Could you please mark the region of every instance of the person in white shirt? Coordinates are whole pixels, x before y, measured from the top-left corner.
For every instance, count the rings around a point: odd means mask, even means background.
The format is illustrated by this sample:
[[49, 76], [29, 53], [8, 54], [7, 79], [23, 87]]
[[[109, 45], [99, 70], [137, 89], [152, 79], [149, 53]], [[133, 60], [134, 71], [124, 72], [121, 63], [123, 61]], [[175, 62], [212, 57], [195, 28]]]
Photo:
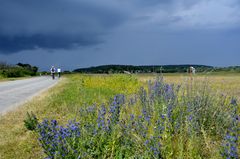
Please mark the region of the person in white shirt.
[[59, 79], [61, 75], [61, 68], [59, 68], [57, 69], [58, 77]]
[[195, 74], [196, 73], [196, 69], [195, 68], [191, 66], [190, 69], [190, 73]]
[[193, 66], [192, 73], [195, 74], [196, 72], [196, 70]]

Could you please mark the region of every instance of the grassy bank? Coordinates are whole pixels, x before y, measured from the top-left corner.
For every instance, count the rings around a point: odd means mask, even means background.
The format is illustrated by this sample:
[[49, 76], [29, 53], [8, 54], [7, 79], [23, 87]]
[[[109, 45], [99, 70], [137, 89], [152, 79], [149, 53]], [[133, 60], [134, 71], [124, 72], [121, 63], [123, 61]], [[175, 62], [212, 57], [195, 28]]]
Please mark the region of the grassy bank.
[[[97, 125], [99, 121], [97, 119], [105, 107], [107, 111], [101, 118], [105, 122], [112, 117], [111, 110], [111, 102], [116, 94], [124, 94], [126, 99], [125, 104], [120, 109], [118, 118], [122, 124], [116, 123], [112, 125], [113, 129], [110, 134], [106, 134], [102, 126], [98, 127], [98, 137], [89, 135], [91, 131], [84, 133], [85, 127], [81, 128], [84, 142], [78, 145], [89, 145], [88, 141], [96, 142], [97, 144], [101, 143], [103, 149], [93, 149], [89, 148], [91, 151], [86, 158], [102, 157], [109, 158], [122, 158], [136, 154], [140, 156], [148, 156], [152, 158], [161, 156], [165, 158], [206, 158], [221, 158], [220, 150], [222, 139], [226, 132], [227, 122], [231, 118], [228, 116], [222, 118], [220, 113], [229, 112], [231, 98], [226, 96], [229, 92], [239, 97], [240, 84], [240, 80], [238, 76], [220, 76], [208, 77], [196, 76], [192, 82], [184, 76], [178, 75], [173, 75], [164, 77], [164, 81], [168, 83], [182, 84], [181, 89], [175, 93], [177, 86], [171, 86], [161, 82], [157, 83], [163, 87], [154, 87], [154, 83], [149, 84], [147, 81], [151, 79], [153, 81], [153, 76], [106, 75], [70, 75], [59, 84], [46, 93], [14, 111], [0, 118], [0, 158], [44, 158], [43, 149], [38, 144], [38, 135], [26, 129], [23, 122], [26, 116], [27, 111], [31, 111], [35, 113], [40, 122], [46, 118], [50, 120], [54, 119], [58, 121], [59, 125], [65, 125], [69, 120], [76, 119], [85, 125], [90, 124]], [[163, 123], [157, 132], [155, 131], [160, 115]], [[162, 146], [160, 150], [155, 148], [159, 141]], [[146, 89], [146, 93], [140, 90], [141, 85]], [[194, 88], [193, 94], [187, 94], [189, 90]], [[155, 90], [161, 90], [164, 94], [158, 94]], [[190, 124], [196, 124], [200, 127], [195, 128]], [[225, 94], [224, 97], [218, 95], [220, 92]], [[134, 94], [141, 98], [135, 100]], [[199, 107], [187, 107], [188, 104]], [[94, 111], [88, 112], [90, 107]], [[101, 103], [106, 103], [103, 108]], [[170, 111], [174, 114], [167, 115]], [[191, 108], [190, 113], [186, 110]], [[101, 152], [106, 153], [105, 157]], [[167, 90], [164, 88], [174, 88]], [[179, 126], [177, 121], [181, 121]], [[137, 127], [132, 122], [137, 123]], [[180, 118], [181, 111], [183, 116]], [[177, 96], [171, 96], [172, 93]], [[192, 119], [193, 115], [197, 117]], [[195, 112], [192, 108], [196, 108]], [[152, 100], [152, 102], [145, 102]], [[151, 147], [154, 148], [152, 152]]]
[[65, 124], [68, 120], [77, 116], [80, 109], [83, 105], [90, 105], [94, 103], [100, 103], [108, 101], [108, 99], [116, 94], [122, 93], [126, 94], [130, 94], [134, 92], [138, 87], [139, 84], [136, 78], [130, 78], [120, 75], [107, 76], [89, 75], [71, 75], [66, 78], [59, 84], [53, 88], [43, 94], [39, 97], [35, 98], [30, 102], [21, 107], [16, 110], [5, 115], [0, 117], [0, 158], [10, 158], [8, 159], [17, 158], [43, 158], [42, 150], [39, 146], [37, 141], [37, 137], [31, 132], [27, 131], [24, 125], [23, 121], [25, 118], [27, 112], [34, 112], [41, 122], [44, 118], [52, 119], [56, 119], [61, 122]]

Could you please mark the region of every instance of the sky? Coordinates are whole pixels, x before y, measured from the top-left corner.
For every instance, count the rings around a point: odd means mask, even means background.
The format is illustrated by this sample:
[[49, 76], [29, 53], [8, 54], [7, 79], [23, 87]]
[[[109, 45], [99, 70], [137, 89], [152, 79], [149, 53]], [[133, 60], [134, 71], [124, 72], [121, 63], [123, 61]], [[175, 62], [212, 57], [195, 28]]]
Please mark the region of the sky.
[[60, 67], [64, 70], [71, 70], [79, 68], [109, 64], [152, 65], [187, 64], [199, 64], [215, 66], [227, 66], [240, 65], [240, 0], [43, 0], [39, 1], [27, 0], [1, 0], [0, 11], [0, 61], [15, 64], [19, 62], [38, 66], [42, 70], [48, 70], [52, 65]]

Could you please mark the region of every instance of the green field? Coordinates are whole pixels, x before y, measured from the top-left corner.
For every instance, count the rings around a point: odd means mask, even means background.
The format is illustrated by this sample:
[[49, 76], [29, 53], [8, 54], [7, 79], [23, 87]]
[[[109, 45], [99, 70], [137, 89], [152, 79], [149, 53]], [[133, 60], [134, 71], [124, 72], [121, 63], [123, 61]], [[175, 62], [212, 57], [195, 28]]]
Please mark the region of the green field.
[[[185, 158], [226, 158], [232, 155], [239, 156], [240, 149], [238, 137], [239, 131], [239, 104], [235, 102], [235, 99], [240, 100], [240, 78], [239, 74], [203, 75], [194, 76], [192, 79], [185, 74], [167, 74], [156, 81], [157, 75], [84, 75], [76, 74], [67, 76], [56, 86], [35, 99], [14, 111], [0, 117], [0, 158], [44, 158], [48, 156], [52, 156], [56, 158], [76, 158], [80, 156], [83, 158]], [[33, 112], [39, 120], [40, 126], [37, 131], [28, 131], [23, 122], [26, 117], [27, 112]], [[60, 137], [55, 141], [51, 135], [59, 135], [61, 126], [69, 135], [64, 137]], [[44, 136], [43, 133], [48, 133], [48, 137]], [[43, 145], [39, 144], [38, 138]]]

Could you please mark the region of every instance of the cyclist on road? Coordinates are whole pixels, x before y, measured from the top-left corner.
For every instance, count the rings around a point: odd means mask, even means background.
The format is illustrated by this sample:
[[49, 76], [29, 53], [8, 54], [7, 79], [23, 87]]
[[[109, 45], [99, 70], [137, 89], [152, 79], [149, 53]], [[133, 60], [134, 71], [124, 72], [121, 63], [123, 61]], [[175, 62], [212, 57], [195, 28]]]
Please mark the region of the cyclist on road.
[[53, 81], [55, 78], [55, 67], [53, 65], [50, 70]]

